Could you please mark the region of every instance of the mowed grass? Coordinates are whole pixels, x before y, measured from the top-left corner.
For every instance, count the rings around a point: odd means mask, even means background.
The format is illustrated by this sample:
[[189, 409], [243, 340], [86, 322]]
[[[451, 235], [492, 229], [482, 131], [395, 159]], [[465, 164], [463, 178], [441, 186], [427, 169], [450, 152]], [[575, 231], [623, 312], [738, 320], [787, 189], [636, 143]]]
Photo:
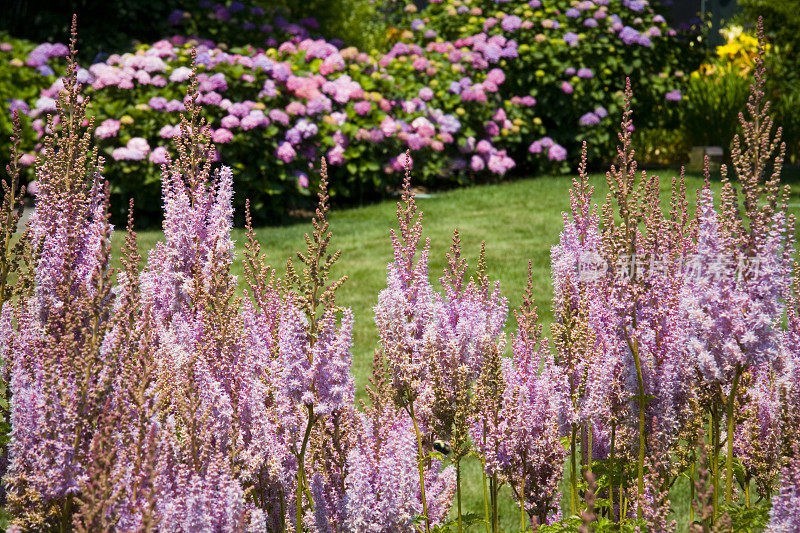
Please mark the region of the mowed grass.
[[[527, 277], [528, 261], [532, 264], [534, 292], [546, 336], [552, 319], [552, 285], [550, 267], [550, 248], [557, 243], [562, 224], [562, 212], [569, 210], [570, 177], [539, 177], [509, 183], [472, 187], [418, 198], [417, 203], [423, 212], [424, 236], [431, 240], [430, 272], [431, 282], [437, 286], [455, 228], [460, 232], [464, 255], [474, 271], [481, 243], [485, 240], [488, 271], [491, 278], [500, 281], [511, 311], [519, 305]], [[351, 307], [355, 313], [353, 364], [358, 396], [362, 397], [371, 371], [372, 357], [378, 341], [372, 314], [379, 293], [386, 285], [386, 267], [393, 254], [388, 231], [396, 226], [396, 201], [385, 201], [374, 205], [334, 211], [329, 216], [333, 235], [332, 249], [341, 249], [341, 258], [334, 271], [335, 276], [347, 275], [348, 279], [338, 294], [338, 304]], [[269, 262], [283, 276], [287, 259], [305, 247], [303, 234], [312, 231], [309, 222], [286, 226], [258, 228], [256, 233]], [[464, 466], [464, 511], [483, 514], [482, 486], [479, 463], [471, 458]], [[688, 517], [688, 483], [680, 480], [673, 491], [679, 530], [685, 530]], [[501, 507], [504, 529], [518, 530], [519, 516], [507, 489]], [[602, 203], [608, 191], [604, 174], [591, 175], [595, 202]], [[696, 192], [704, 182], [698, 175], [689, 175], [686, 181], [691, 213], [694, 213]], [[673, 171], [661, 171], [662, 206], [668, 206]], [[140, 245], [143, 250], [153, 247], [162, 236], [159, 230], [139, 233]], [[234, 271], [242, 284], [241, 250], [245, 232], [236, 229], [237, 256]], [[796, 214], [800, 211], [800, 200], [794, 192], [789, 209]], [[506, 330], [510, 336], [516, 326], [511, 312]], [[569, 510], [569, 501], [565, 498], [561, 503], [566, 515]], [[116, 247], [120, 246], [122, 234], [118, 232], [115, 238]], [[714, 181], [711, 186], [718, 192], [720, 182]]]

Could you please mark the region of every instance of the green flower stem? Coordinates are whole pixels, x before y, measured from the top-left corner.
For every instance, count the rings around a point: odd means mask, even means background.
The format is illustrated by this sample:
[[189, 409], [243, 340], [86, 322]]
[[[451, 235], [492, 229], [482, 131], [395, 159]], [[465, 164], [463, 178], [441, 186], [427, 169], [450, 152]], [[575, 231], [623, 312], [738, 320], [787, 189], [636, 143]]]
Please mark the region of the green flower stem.
[[302, 530], [302, 496], [305, 482], [304, 463], [304, 459], [307, 446], [315, 420], [313, 410], [313, 406], [308, 406], [308, 421], [303, 440], [300, 453], [298, 457], [298, 469], [296, 495], [296, 527], [298, 533]]
[[413, 405], [413, 400], [409, 404], [409, 414], [412, 420], [418, 444], [418, 468], [420, 481], [421, 495], [423, 510], [423, 514], [425, 522], [425, 532], [430, 533], [430, 520], [428, 514], [424, 478], [424, 461], [422, 441], [421, 435], [414, 412]]
[[463, 533], [462, 514], [461, 484], [460, 459], [455, 461], [457, 489], [456, 491], [457, 499], [457, 514], [458, 532]]
[[609, 495], [610, 509], [612, 520], [616, 522], [616, 515], [614, 509], [614, 475], [616, 471], [615, 452], [615, 442], [616, 424], [612, 423], [611, 428], [610, 455], [610, 466], [611, 474], [609, 478]]
[[711, 467], [712, 473], [712, 506], [713, 510], [712, 515], [712, 523], [715, 521], [718, 513], [718, 496], [719, 474], [719, 442], [720, 438], [719, 431], [719, 422], [717, 413], [716, 404], [711, 408], [710, 420], [712, 445]]
[[[637, 470], [637, 494], [641, 497], [644, 493], [644, 469], [645, 447], [645, 428], [646, 424], [645, 415], [646, 404], [642, 370], [636, 339], [633, 343], [633, 353], [637, 377], [639, 413], [638, 419], [639, 433], [639, 448]], [[642, 507], [638, 504], [637, 509], [638, 518], [642, 519]]]
[[734, 407], [737, 391], [742, 369], [740, 365], [737, 365], [732, 385], [729, 399], [727, 407], [727, 435], [726, 442], [727, 446], [726, 467], [726, 490], [725, 494], [726, 504], [730, 505], [732, 502], [732, 486], [734, 474], [733, 471], [733, 438], [735, 427], [735, 422]]
[[578, 500], [577, 477], [577, 452], [576, 448], [577, 428], [576, 424], [573, 423], [572, 427], [571, 444], [571, 482], [570, 480], [571, 488], [571, 498], [572, 508], [571, 510], [573, 515], [578, 515]]
[[690, 523], [694, 523], [694, 509], [693, 504], [695, 496], [695, 470], [696, 466], [693, 460], [690, 467], [690, 498], [689, 505]]
[[[525, 479], [523, 475], [522, 481], [519, 498], [520, 500], [520, 531], [522, 532], [526, 531], [525, 505], [524, 491], [525, 489]], [[525, 473], [525, 468], [523, 465], [523, 474]]]
[[590, 426], [587, 430], [587, 450], [586, 454], [587, 460], [587, 470], [590, 474], [592, 471], [592, 431]]
[[[491, 533], [490, 517], [489, 510], [489, 498], [487, 492], [487, 484], [486, 467], [485, 458], [481, 457], [482, 467], [483, 465], [482, 473], [483, 487], [484, 507], [487, 533]], [[483, 449], [486, 449], [486, 441], [487, 427], [486, 422], [484, 419], [483, 424], [482, 441], [483, 439]]]
[[492, 533], [497, 533], [500, 529], [500, 514], [498, 510], [498, 499], [497, 494], [499, 488], [497, 484], [497, 480], [493, 475], [489, 479], [489, 491], [492, 497]]

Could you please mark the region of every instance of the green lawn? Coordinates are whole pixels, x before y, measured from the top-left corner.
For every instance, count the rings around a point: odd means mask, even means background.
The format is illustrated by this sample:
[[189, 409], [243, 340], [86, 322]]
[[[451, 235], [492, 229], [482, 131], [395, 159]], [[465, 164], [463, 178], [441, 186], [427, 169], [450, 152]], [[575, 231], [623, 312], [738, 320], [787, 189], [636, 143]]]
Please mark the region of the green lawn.
[[[550, 247], [557, 242], [562, 223], [562, 211], [568, 209], [571, 180], [566, 177], [540, 177], [504, 184], [472, 187], [419, 198], [418, 203], [424, 213], [425, 236], [431, 239], [431, 279], [435, 282], [440, 276], [453, 231], [456, 227], [461, 234], [464, 254], [474, 268], [482, 239], [486, 241], [487, 262], [490, 276], [500, 281], [512, 309], [519, 305], [526, 278], [528, 260], [532, 261], [535, 287], [535, 295], [546, 335], [552, 320], [550, 264]], [[350, 276], [338, 295], [340, 304], [352, 307], [355, 314], [353, 370], [360, 397], [371, 370], [371, 360], [377, 338], [374, 326], [372, 308], [376, 304], [379, 291], [385, 287], [386, 266], [391, 257], [389, 229], [395, 227], [395, 201], [386, 201], [375, 205], [335, 211], [330, 216], [334, 249], [340, 248], [343, 252], [334, 274]], [[303, 234], [310, 231], [310, 223], [299, 223], [291, 226], [259, 228], [257, 234], [270, 263], [282, 273], [287, 259], [304, 246]], [[482, 491], [478, 463], [470, 460], [465, 466], [465, 507], [467, 511], [482, 512]], [[688, 515], [687, 484], [680, 481], [675, 490], [679, 527], [684, 530]], [[509, 497], [501, 508], [506, 528], [516, 528], [519, 515]], [[692, 206], [703, 181], [698, 175], [687, 177], [687, 188]], [[140, 233], [140, 243], [143, 249], [151, 248], [162, 235], [159, 231]], [[604, 175], [593, 175], [597, 202], [602, 202], [607, 191]], [[662, 171], [662, 203], [669, 196], [673, 171]], [[789, 209], [796, 214], [800, 211], [800, 201], [794, 194]], [[243, 242], [243, 231], [238, 230], [233, 234], [238, 246]], [[242, 275], [241, 264], [236, 264], [234, 273]], [[506, 330], [511, 333], [515, 325], [512, 318]], [[116, 238], [117, 247], [122, 239], [119, 233]], [[719, 181], [713, 187], [718, 190]]]

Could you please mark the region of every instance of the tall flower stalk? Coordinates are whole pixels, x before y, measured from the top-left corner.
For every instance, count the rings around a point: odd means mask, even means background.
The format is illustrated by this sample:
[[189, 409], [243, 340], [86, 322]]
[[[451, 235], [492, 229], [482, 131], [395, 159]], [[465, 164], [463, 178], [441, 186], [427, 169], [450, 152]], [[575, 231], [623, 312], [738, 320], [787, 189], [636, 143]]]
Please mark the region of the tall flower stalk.
[[428, 364], [423, 347], [425, 329], [435, 316], [435, 301], [428, 277], [428, 260], [430, 244], [428, 239], [416, 260], [422, 229], [422, 212], [418, 214], [410, 179], [410, 167], [407, 165], [401, 200], [398, 204], [397, 213], [399, 234], [392, 229], [391, 236], [394, 253], [394, 261], [388, 265], [388, 287], [381, 292], [375, 311], [376, 324], [381, 338], [381, 347], [391, 378], [393, 394], [396, 404], [407, 412], [412, 423], [417, 442], [418, 470], [422, 500], [422, 511], [426, 533], [430, 530], [424, 471], [425, 454], [420, 423], [430, 421], [431, 386], [428, 377]]
[[110, 240], [112, 229], [108, 221], [108, 187], [101, 176], [102, 161], [92, 147], [90, 118], [88, 129], [84, 122], [88, 100], [83, 97], [76, 78], [75, 49], [75, 19], [68, 76], [58, 97], [55, 117], [48, 117], [48, 135], [36, 168], [39, 189], [36, 208], [30, 220], [29, 233], [34, 252], [31, 259], [34, 266], [33, 291], [21, 296], [14, 321], [16, 326], [9, 341], [7, 366], [10, 374], [12, 436], [9, 445], [9, 468], [6, 477], [9, 507], [15, 525], [30, 528], [51, 527], [66, 531], [70, 526], [81, 479], [90, 464], [91, 444], [96, 428], [95, 422], [103, 411], [117, 362], [100, 348], [110, 324], [109, 317], [113, 302], [111, 291]]
[[319, 202], [312, 224], [315, 231], [305, 235], [307, 246], [306, 253], [298, 252], [297, 256], [304, 267], [299, 274], [290, 260], [287, 264], [287, 282], [291, 284], [285, 300], [285, 308], [281, 316], [278, 334], [280, 351], [284, 369], [280, 392], [305, 409], [305, 423], [299, 448], [294, 449], [298, 464], [296, 486], [296, 525], [298, 532], [302, 529], [304, 510], [303, 500], [305, 495], [309, 509], [313, 514], [315, 505], [306, 469], [306, 453], [316, 424], [325, 418], [354, 404], [354, 386], [350, 368], [350, 351], [353, 320], [350, 310], [345, 310], [341, 323], [337, 329], [335, 298], [336, 291], [347, 278], [330, 281], [331, 269], [340, 255], [340, 250], [330, 254], [328, 250], [332, 236], [327, 218], [329, 199], [327, 192], [327, 170], [324, 158], [322, 162]]

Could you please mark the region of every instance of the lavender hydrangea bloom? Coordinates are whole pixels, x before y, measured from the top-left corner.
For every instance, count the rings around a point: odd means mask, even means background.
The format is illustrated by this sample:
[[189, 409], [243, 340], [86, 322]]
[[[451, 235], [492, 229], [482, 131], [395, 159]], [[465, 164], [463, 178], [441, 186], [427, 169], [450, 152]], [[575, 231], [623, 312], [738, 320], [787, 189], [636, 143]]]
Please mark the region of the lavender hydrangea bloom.
[[515, 31], [521, 27], [522, 23], [522, 19], [515, 15], [510, 15], [503, 18], [501, 22], [501, 26], [506, 32], [510, 32]]
[[577, 46], [579, 38], [579, 35], [573, 32], [568, 32], [564, 34], [563, 38], [564, 42], [571, 46]]
[[581, 116], [578, 123], [582, 126], [587, 126], [599, 124], [600, 118], [594, 112], [590, 112]]

